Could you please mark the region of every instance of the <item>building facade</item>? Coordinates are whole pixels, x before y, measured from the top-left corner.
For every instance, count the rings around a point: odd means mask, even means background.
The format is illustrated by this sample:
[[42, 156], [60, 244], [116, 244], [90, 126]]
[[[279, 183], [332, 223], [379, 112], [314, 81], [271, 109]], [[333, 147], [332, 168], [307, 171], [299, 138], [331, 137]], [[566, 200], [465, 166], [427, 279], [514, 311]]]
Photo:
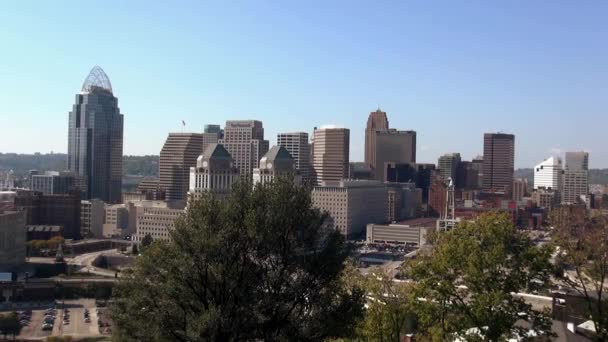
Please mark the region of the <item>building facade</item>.
[[375, 168], [376, 152], [376, 137], [375, 132], [379, 130], [389, 130], [389, 124], [386, 113], [386, 112], [381, 111], [379, 107], [376, 111], [370, 113], [368, 117], [365, 133], [365, 143], [364, 162], [369, 165], [373, 168]]
[[561, 189], [563, 170], [562, 162], [561, 158], [555, 157], [550, 157], [545, 160], [534, 167], [534, 189], [541, 189], [539, 188], [552, 189], [558, 191]]
[[278, 177], [292, 178], [295, 184], [301, 184], [301, 177], [297, 172], [294, 159], [291, 156], [287, 149], [281, 146], [274, 146], [260, 159], [259, 166], [260, 167], [253, 170], [253, 184], [262, 184], [271, 182]]
[[219, 140], [223, 138], [223, 131], [219, 125], [208, 124], [204, 126], [204, 131], [202, 135], [203, 144], [201, 152], [205, 151], [209, 145], [218, 144]]
[[488, 192], [510, 194], [513, 180], [514, 168], [515, 142], [515, 136], [511, 134], [495, 133], [485, 133], [484, 136], [483, 176], [483, 191]]
[[107, 203], [120, 203], [122, 187], [123, 127], [123, 116], [120, 112], [118, 105], [118, 100], [113, 94], [110, 80], [102, 69], [96, 66], [91, 71], [85, 80], [80, 93], [76, 95], [76, 101], [69, 115], [68, 158], [68, 169], [83, 178], [84, 182], [83, 186], [86, 199], [100, 199]]
[[15, 200], [15, 207], [19, 210], [26, 210], [26, 225], [55, 225], [62, 226], [63, 237], [67, 239], [80, 239], [81, 226], [80, 222], [81, 214], [81, 202], [80, 193], [76, 192], [68, 194], [54, 195], [46, 195], [40, 192], [28, 191], [18, 191]]
[[450, 154], [445, 154], [439, 157], [437, 166], [439, 174], [443, 181], [448, 183], [451, 178], [456, 183], [458, 168], [461, 162], [461, 157], [459, 153], [448, 153]]
[[103, 226], [105, 218], [105, 205], [102, 200], [93, 199], [91, 200], [81, 200], [81, 216], [80, 220], [81, 228], [81, 236], [86, 237], [90, 237], [101, 238], [103, 235]]
[[170, 133], [168, 136], [160, 153], [159, 166], [159, 186], [165, 193], [165, 200], [185, 200], [189, 187], [189, 175], [191, 167], [196, 167], [197, 159], [202, 152], [203, 140], [202, 134], [198, 133]]
[[135, 241], [140, 243], [144, 239], [146, 235], [150, 235], [154, 241], [158, 240], [167, 241], [171, 240], [170, 233], [175, 226], [175, 222], [184, 212], [183, 202], [163, 201], [143, 201], [135, 204], [135, 211], [136, 226]]
[[563, 177], [562, 204], [574, 204], [580, 201], [580, 200], [587, 201], [589, 194], [589, 154], [586, 152], [565, 152], [565, 167]]
[[204, 153], [198, 157], [196, 167], [190, 168], [189, 191], [189, 200], [194, 200], [200, 197], [202, 193], [210, 193], [219, 198], [225, 197], [231, 190], [233, 185], [240, 177], [238, 170], [234, 165], [234, 161], [229, 152], [220, 144], [208, 145]]
[[26, 225], [26, 213], [22, 211], [0, 211], [0, 271], [8, 272], [13, 268], [24, 264], [26, 257], [26, 238], [27, 234]]
[[387, 181], [386, 173], [387, 163], [394, 163], [399, 164], [410, 163], [412, 164], [416, 162], [416, 131], [403, 131], [392, 129], [386, 130], [377, 130], [371, 134], [375, 137], [371, 140], [376, 150], [372, 153], [371, 165], [372, 171], [376, 180], [383, 181]]
[[71, 172], [66, 172], [48, 171], [44, 173], [31, 175], [30, 180], [30, 190], [41, 192], [45, 194], [66, 194], [75, 191], [81, 191], [84, 182], [82, 182], [79, 176]]
[[305, 132], [294, 132], [292, 133], [279, 133], [277, 136], [277, 145], [285, 148], [294, 160], [296, 169], [302, 177], [303, 182], [312, 182], [311, 150], [311, 146], [309, 142], [309, 135]]
[[370, 223], [385, 223], [387, 220], [387, 199], [388, 199], [386, 186], [382, 183], [377, 181], [351, 181], [341, 181], [335, 185], [314, 187], [312, 193], [313, 206], [328, 212], [336, 229], [340, 231], [347, 239], [355, 239], [360, 237], [365, 234], [366, 225]]
[[321, 185], [334, 184], [348, 178], [349, 172], [349, 156], [350, 130], [344, 128], [322, 127], [314, 130], [312, 148], [312, 163], [314, 172], [316, 179], [316, 184]]
[[226, 121], [224, 132], [224, 138], [219, 140], [219, 144], [222, 144], [232, 157], [235, 165], [242, 177], [251, 177], [253, 169], [258, 167], [259, 159], [269, 150], [269, 142], [264, 139], [264, 129], [261, 121], [253, 120], [235, 120], [231, 121]]

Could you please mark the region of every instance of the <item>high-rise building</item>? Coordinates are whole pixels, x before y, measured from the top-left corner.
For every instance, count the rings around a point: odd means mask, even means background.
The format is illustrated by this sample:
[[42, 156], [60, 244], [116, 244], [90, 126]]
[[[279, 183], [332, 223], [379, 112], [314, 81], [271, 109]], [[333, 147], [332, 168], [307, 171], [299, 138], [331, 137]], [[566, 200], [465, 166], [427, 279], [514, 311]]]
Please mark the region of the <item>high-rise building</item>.
[[451, 179], [456, 182], [458, 167], [461, 162], [461, 157], [459, 153], [448, 153], [450, 154], [445, 154], [439, 157], [437, 166], [438, 168], [439, 174], [443, 181], [447, 183]]
[[253, 184], [261, 183], [262, 184], [267, 183], [278, 177], [291, 177], [296, 184], [301, 184], [301, 178], [296, 169], [294, 161], [287, 149], [281, 146], [274, 146], [260, 159], [259, 166], [260, 167], [253, 170]]
[[476, 188], [478, 189], [482, 189], [483, 187], [483, 167], [484, 161], [483, 156], [478, 156], [471, 161], [472, 165], [471, 165], [473, 170], [477, 171], [477, 184]]
[[313, 157], [312, 164], [316, 179], [316, 184], [322, 185], [330, 183], [336, 183], [348, 178], [349, 172], [349, 153], [350, 133], [349, 129], [343, 128], [337, 128], [330, 126], [325, 126], [314, 130], [312, 145]]
[[186, 200], [189, 187], [189, 178], [190, 168], [196, 166], [197, 159], [202, 152], [202, 134], [198, 133], [170, 133], [160, 153], [159, 164], [159, 187], [165, 191], [165, 198], [168, 200]]
[[80, 177], [71, 172], [66, 172], [48, 171], [44, 173], [35, 174], [30, 177], [30, 190], [37, 191], [47, 194], [66, 194], [75, 191], [81, 191], [83, 184]]
[[520, 179], [515, 179], [513, 180], [512, 191], [512, 199], [515, 201], [522, 201], [523, 198], [526, 194], [527, 185], [528, 185], [527, 181], [528, 180], [519, 178]]
[[26, 255], [26, 236], [27, 236], [25, 212], [21, 211], [4, 211], [0, 210], [0, 271], [5, 272], [10, 271], [15, 267], [23, 265], [25, 263]]
[[214, 125], [210, 124], [204, 126], [204, 130], [202, 140], [203, 138], [203, 145], [201, 151], [205, 151], [209, 145], [218, 144], [219, 140], [223, 138], [223, 131], [219, 125]]
[[308, 182], [312, 181], [311, 150], [311, 146], [309, 142], [309, 135], [305, 132], [295, 132], [291, 133], [279, 133], [277, 137], [277, 145], [285, 148], [294, 160], [296, 169], [300, 174], [304, 182]]
[[101, 68], [96, 66], [91, 71], [84, 82], [80, 94], [76, 94], [76, 101], [69, 115], [68, 158], [68, 169], [84, 178], [85, 197], [89, 199], [96, 198], [108, 203], [120, 203], [122, 187], [123, 127], [123, 116], [120, 112], [118, 105], [118, 99], [114, 96], [109, 78]]
[[589, 194], [588, 169], [589, 169], [589, 154], [586, 152], [565, 152], [565, 167], [563, 177], [562, 204], [574, 204], [582, 200], [587, 201]]
[[63, 237], [67, 239], [78, 239], [82, 236], [80, 234], [81, 202], [80, 193], [76, 192], [68, 194], [48, 195], [39, 192], [20, 190], [15, 198], [15, 207], [19, 210], [26, 210], [26, 225], [55, 225], [63, 227]]
[[242, 177], [251, 177], [253, 169], [258, 167], [259, 159], [269, 150], [269, 142], [264, 139], [264, 131], [262, 122], [255, 120], [234, 120], [230, 121], [226, 121], [224, 132], [224, 138], [219, 140], [219, 144], [222, 144], [232, 157], [237, 168]]
[[555, 157], [551, 157], [546, 159], [542, 162], [534, 167], [534, 189], [544, 188], [559, 191], [561, 187], [563, 170], [561, 158]]
[[154, 241], [158, 240], [167, 241], [171, 239], [170, 233], [174, 228], [175, 222], [184, 212], [183, 201], [142, 201], [134, 203], [135, 225], [135, 241], [141, 243], [146, 235], [150, 235]]
[[486, 133], [484, 136], [483, 191], [488, 192], [509, 194], [511, 190], [513, 180], [514, 168], [515, 136], [511, 134], [495, 133]]
[[189, 199], [196, 199], [204, 192], [208, 192], [219, 198], [223, 197], [231, 191], [233, 185], [239, 178], [239, 173], [234, 164], [234, 160], [222, 144], [215, 144], [210, 146], [197, 158], [196, 167], [190, 168], [189, 191]]
[[472, 190], [479, 189], [479, 173], [475, 166], [475, 163], [468, 161], [461, 161], [458, 165], [456, 172], [455, 188], [459, 189]]
[[388, 163], [394, 163], [399, 164], [416, 162], [416, 131], [401, 131], [393, 129], [380, 130], [370, 133], [374, 137], [372, 140], [375, 149], [372, 154], [370, 166], [376, 180], [383, 181], [387, 181], [386, 172]]
[[372, 223], [385, 223], [387, 219], [388, 206], [387, 202], [388, 198], [386, 185], [377, 181], [349, 180], [339, 182], [329, 186], [320, 186], [314, 187], [311, 195], [314, 206], [324, 211], [328, 212], [336, 228], [348, 239], [355, 239], [363, 235], [367, 224]]
[[364, 162], [369, 165], [373, 168], [375, 166], [374, 162], [376, 158], [375, 154], [377, 149], [376, 148], [376, 137], [375, 132], [379, 130], [389, 130], [389, 124], [386, 113], [386, 112], [381, 111], [379, 107], [375, 112], [371, 112], [369, 115], [365, 132], [365, 147]]

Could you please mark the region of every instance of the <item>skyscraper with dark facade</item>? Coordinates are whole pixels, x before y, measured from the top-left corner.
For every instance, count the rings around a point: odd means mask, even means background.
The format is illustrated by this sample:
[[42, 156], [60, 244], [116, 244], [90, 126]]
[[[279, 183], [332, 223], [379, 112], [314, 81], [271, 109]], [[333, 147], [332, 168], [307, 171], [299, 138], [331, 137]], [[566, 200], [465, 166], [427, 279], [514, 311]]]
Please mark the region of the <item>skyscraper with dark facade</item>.
[[369, 115], [365, 132], [365, 150], [364, 159], [365, 163], [369, 165], [374, 168], [375, 155], [376, 151], [376, 137], [375, 132], [379, 130], [389, 130], [389, 124], [386, 113], [386, 112], [381, 111], [379, 107], [375, 112], [371, 112]]
[[204, 152], [208, 146], [218, 144], [219, 140], [223, 138], [223, 131], [219, 125], [212, 124], [204, 125], [204, 131], [202, 135], [203, 143], [202, 151]]
[[488, 192], [509, 194], [513, 184], [514, 162], [515, 136], [511, 134], [495, 133], [486, 133], [484, 136], [483, 176], [483, 191]]
[[89, 199], [97, 198], [109, 203], [120, 203], [122, 199], [121, 189], [122, 185], [123, 129], [123, 116], [120, 112], [118, 105], [118, 99], [114, 96], [109, 78], [101, 68], [96, 66], [91, 71], [84, 82], [80, 93], [76, 95], [76, 101], [69, 115], [68, 158], [68, 169], [83, 178], [85, 197]]
[[416, 131], [404, 131], [393, 129], [386, 130], [378, 130], [372, 133], [374, 144], [374, 149], [371, 167], [375, 179], [383, 182], [387, 180], [386, 175], [388, 162], [397, 164], [410, 163], [412, 164], [416, 162]]

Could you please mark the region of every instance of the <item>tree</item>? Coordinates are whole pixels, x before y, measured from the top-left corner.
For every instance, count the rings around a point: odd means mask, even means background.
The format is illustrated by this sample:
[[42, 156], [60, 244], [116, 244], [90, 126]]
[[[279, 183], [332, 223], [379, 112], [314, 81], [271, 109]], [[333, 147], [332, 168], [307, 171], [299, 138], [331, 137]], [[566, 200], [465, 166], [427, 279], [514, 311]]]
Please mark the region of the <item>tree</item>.
[[0, 331], [4, 337], [5, 341], [7, 335], [12, 335], [13, 339], [20, 334], [22, 327], [19, 320], [19, 316], [15, 313], [10, 313], [8, 314], [0, 315]]
[[608, 276], [608, 217], [599, 214], [593, 215], [583, 207], [577, 206], [564, 206], [553, 211], [551, 218], [554, 229], [553, 240], [557, 248], [556, 259], [563, 264], [563, 271], [558, 279], [574, 290], [585, 299], [590, 316], [593, 320], [598, 340], [608, 340], [608, 300], [606, 296]]
[[139, 250], [136, 244], [133, 244], [131, 252], [133, 255], [137, 255], [139, 254]]
[[526, 336], [528, 330], [515, 323], [523, 317], [530, 322], [533, 330], [540, 336], [549, 336], [551, 323], [547, 313], [534, 311], [521, 297], [512, 294], [546, 285], [552, 270], [549, 263], [549, 249], [536, 247], [527, 236], [517, 231], [506, 215], [494, 214], [480, 215], [475, 220], [465, 222], [455, 229], [437, 234], [432, 238], [433, 245], [429, 253], [420, 255], [417, 259], [407, 265], [404, 271], [415, 283], [414, 293], [421, 331], [434, 340], [445, 341], [459, 336], [467, 340], [483, 340], [496, 341], [514, 336]]
[[65, 240], [63, 237], [59, 236], [55, 236], [53, 237], [47, 241], [47, 245], [49, 249], [53, 249], [54, 250], [58, 248], [58, 246], [63, 244]]
[[142, 240], [142, 248], [146, 248], [150, 246], [154, 241], [151, 235], [150, 234], [146, 234]]
[[247, 182], [238, 183], [227, 198], [219, 201], [208, 194], [190, 204], [187, 213], [177, 220], [170, 241], [158, 241], [148, 247], [136, 261], [131, 271], [120, 280], [115, 290], [115, 299], [111, 307], [116, 341], [285, 341], [289, 340], [316, 341], [352, 334], [357, 318], [362, 315], [363, 292], [358, 288], [346, 286], [342, 273], [350, 248], [338, 231], [328, 225], [327, 215], [312, 208], [310, 189], [297, 186], [287, 179], [279, 179], [267, 184], [254, 186]]

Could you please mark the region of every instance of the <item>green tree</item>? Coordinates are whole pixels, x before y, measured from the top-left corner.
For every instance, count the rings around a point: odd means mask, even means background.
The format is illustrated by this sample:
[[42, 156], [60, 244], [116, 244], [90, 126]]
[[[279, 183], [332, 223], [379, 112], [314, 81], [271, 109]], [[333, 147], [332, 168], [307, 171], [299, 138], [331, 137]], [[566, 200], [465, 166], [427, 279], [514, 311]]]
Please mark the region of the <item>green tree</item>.
[[516, 335], [525, 336], [528, 330], [515, 323], [521, 319], [527, 319], [538, 336], [549, 336], [551, 323], [547, 313], [536, 311], [520, 297], [512, 294], [528, 290], [533, 290], [546, 285], [552, 269], [549, 263], [549, 248], [537, 248], [527, 236], [517, 231], [507, 216], [498, 214], [487, 214], [461, 224], [458, 228], [437, 234], [432, 239], [433, 245], [430, 251], [421, 255], [415, 260], [407, 265], [404, 271], [415, 283], [414, 295], [421, 331], [433, 340], [444, 341], [460, 336], [468, 340], [480, 340], [499, 341]]
[[7, 335], [11, 335], [14, 339], [20, 334], [22, 327], [19, 321], [19, 316], [15, 313], [10, 313], [8, 314], [0, 315], [0, 331], [4, 337], [5, 341], [7, 339]]
[[327, 224], [327, 216], [312, 208], [310, 189], [293, 185], [290, 180], [279, 179], [271, 183], [254, 187], [248, 182], [237, 184], [226, 199], [218, 200], [205, 193], [201, 199], [191, 203], [185, 215], [177, 220], [170, 242], [158, 241], [145, 250], [135, 263], [130, 274], [126, 274], [117, 285], [111, 313], [115, 326], [113, 330], [115, 341], [285, 341], [289, 340], [316, 341], [352, 334], [358, 317], [362, 315], [363, 292], [356, 287], [347, 287], [342, 274], [350, 249], [339, 232]]
[[605, 215], [593, 214], [582, 207], [574, 206], [565, 206], [554, 210], [551, 217], [554, 228], [553, 241], [557, 247], [556, 262], [563, 264], [563, 271], [557, 275], [559, 281], [573, 289], [584, 298], [590, 316], [594, 323], [598, 341], [608, 341], [608, 299], [606, 295], [608, 288], [608, 219]]
[[151, 235], [150, 234], [146, 234], [142, 240], [141, 245], [142, 245], [142, 249], [145, 248], [149, 247], [154, 241]]
[[137, 255], [139, 254], [139, 250], [136, 244], [133, 244], [131, 252], [133, 255]]

